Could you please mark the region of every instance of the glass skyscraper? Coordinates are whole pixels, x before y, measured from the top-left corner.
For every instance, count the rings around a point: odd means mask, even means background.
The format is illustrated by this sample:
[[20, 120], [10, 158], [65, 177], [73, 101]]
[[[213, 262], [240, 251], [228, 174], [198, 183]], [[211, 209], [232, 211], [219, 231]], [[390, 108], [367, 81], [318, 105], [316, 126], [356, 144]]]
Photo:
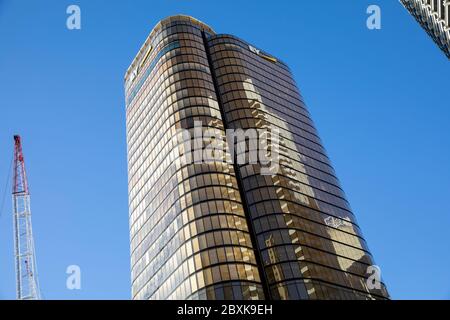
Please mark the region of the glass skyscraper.
[[399, 0], [403, 5], [423, 28], [449, 59], [450, 59], [450, 0]]
[[[189, 16], [173, 16], [160, 21], [153, 29], [125, 74], [129, 186], [132, 286], [132, 299], [384, 299], [389, 296], [383, 283], [372, 287], [368, 282], [368, 267], [374, 264], [373, 260], [288, 67], [277, 58], [234, 36], [217, 34], [205, 24]], [[224, 138], [229, 130], [260, 130], [275, 128], [279, 132], [277, 169], [270, 174], [262, 174], [263, 164], [216, 160], [203, 162], [187, 161], [187, 147], [174, 138], [181, 129], [194, 133], [199, 122], [202, 130], [213, 129]], [[234, 141], [225, 147], [223, 158], [234, 159], [236, 146]], [[273, 137], [266, 146], [273, 154], [275, 147]]]

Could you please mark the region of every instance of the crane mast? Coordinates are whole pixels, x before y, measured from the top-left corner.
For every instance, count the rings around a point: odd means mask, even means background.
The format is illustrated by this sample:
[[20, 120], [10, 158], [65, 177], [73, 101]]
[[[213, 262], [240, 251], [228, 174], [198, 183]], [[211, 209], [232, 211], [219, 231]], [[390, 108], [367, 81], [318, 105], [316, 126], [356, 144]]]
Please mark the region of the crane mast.
[[15, 135], [14, 140], [13, 192], [12, 190], [13, 206], [14, 234], [15, 262], [16, 276], [16, 296], [18, 300], [36, 300], [40, 299], [40, 292], [38, 282], [32, 226], [31, 220], [30, 197], [22, 148], [21, 136]]

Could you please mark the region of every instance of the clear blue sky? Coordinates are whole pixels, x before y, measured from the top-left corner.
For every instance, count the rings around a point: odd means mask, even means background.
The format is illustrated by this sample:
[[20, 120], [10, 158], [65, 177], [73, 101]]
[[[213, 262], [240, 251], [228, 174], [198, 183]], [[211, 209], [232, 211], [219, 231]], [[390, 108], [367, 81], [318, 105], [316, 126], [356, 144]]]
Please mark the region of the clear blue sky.
[[[290, 65], [325, 144], [392, 297], [396, 299], [417, 298], [450, 299], [450, 168], [450, 107], [448, 91], [449, 62], [416, 22], [397, 1], [378, 0], [366, 1], [224, 1], [198, 0], [124, 1], [77, 0], [32, 1], [0, 0], [0, 190], [3, 191], [12, 153], [12, 135], [19, 132], [22, 136], [32, 195], [33, 223], [41, 288], [46, 299], [94, 299], [99, 298], [128, 299], [130, 295], [127, 176], [123, 74], [152, 28], [161, 18], [179, 13], [192, 15], [210, 25], [219, 33], [235, 34], [283, 60]], [[15, 298], [11, 202], [8, 188], [6, 205], [0, 218], [0, 298]], [[377, 3], [382, 9], [382, 30], [372, 32], [366, 28], [366, 7]], [[66, 290], [66, 267], [72, 264], [80, 265], [82, 272], [82, 291]], [[72, 32], [66, 28], [66, 7], [74, 3], [81, 7], [82, 30]]]

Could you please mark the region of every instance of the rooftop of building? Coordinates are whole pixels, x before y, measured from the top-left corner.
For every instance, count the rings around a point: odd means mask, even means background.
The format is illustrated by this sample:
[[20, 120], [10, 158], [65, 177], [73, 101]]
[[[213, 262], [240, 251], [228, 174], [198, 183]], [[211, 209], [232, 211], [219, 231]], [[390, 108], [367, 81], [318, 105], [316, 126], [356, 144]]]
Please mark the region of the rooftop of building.
[[130, 72], [136, 65], [140, 59], [142, 55], [144, 55], [147, 47], [150, 41], [155, 34], [160, 30], [162, 26], [169, 24], [176, 21], [186, 21], [198, 26], [202, 29], [212, 34], [215, 34], [214, 30], [209, 26], [201, 21], [191, 16], [179, 14], [177, 15], [169, 16], [159, 21], [153, 28], [143, 44], [127, 70], [124, 78], [126, 79]]

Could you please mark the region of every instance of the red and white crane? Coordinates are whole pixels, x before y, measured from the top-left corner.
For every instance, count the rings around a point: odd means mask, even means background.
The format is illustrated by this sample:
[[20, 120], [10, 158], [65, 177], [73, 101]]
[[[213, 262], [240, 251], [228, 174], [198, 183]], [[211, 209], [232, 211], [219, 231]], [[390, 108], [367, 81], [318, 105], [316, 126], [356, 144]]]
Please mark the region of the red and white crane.
[[14, 230], [15, 257], [16, 277], [16, 297], [20, 300], [36, 300], [40, 299], [40, 294], [37, 271], [33, 236], [31, 219], [30, 196], [28, 185], [22, 148], [21, 136], [14, 135], [14, 154], [13, 177], [13, 208]]

